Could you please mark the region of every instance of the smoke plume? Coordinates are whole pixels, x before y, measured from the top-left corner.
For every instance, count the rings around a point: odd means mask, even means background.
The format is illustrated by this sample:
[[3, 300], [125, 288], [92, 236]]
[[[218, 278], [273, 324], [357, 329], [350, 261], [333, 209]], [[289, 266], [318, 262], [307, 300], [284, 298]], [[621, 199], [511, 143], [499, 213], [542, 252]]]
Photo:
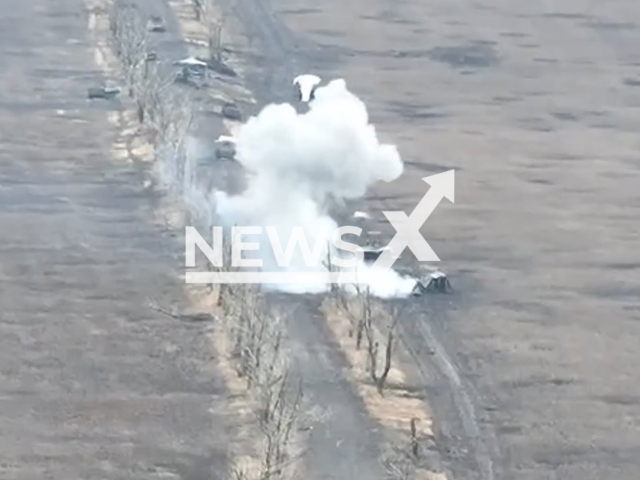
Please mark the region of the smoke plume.
[[[322, 239], [321, 263], [314, 267], [307, 266], [299, 247], [295, 251], [288, 271], [325, 271], [323, 264], [330, 235], [338, 225], [327, 213], [330, 202], [361, 198], [366, 192], [368, 187], [378, 181], [391, 182], [403, 173], [403, 164], [396, 147], [379, 143], [374, 126], [370, 125], [366, 105], [348, 90], [344, 80], [338, 79], [316, 90], [314, 100], [310, 103], [308, 112], [299, 114], [291, 104], [272, 104], [267, 106], [256, 116], [249, 119], [237, 136], [236, 159], [244, 167], [247, 177], [247, 187], [241, 195], [230, 196], [220, 191], [215, 193], [216, 213], [224, 225], [275, 227], [284, 249], [295, 226], [303, 228], [312, 251], [317, 237]], [[408, 295], [415, 282], [392, 271], [382, 276], [371, 276], [370, 282], [372, 293], [383, 297]], [[265, 272], [283, 270], [276, 263], [266, 233], [262, 238], [247, 236], [244, 242], [261, 242], [260, 254]], [[291, 292], [325, 291], [326, 285], [291, 284], [276, 287]], [[344, 239], [355, 243], [355, 238]], [[364, 264], [360, 270], [366, 271]]]

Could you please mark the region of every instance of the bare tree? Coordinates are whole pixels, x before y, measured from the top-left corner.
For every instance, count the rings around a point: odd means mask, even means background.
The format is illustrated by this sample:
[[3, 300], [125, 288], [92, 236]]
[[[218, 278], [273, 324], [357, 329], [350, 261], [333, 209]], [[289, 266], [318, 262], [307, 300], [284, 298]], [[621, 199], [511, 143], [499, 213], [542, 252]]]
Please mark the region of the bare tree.
[[157, 146], [162, 144], [176, 151], [183, 146], [186, 137], [193, 122], [194, 114], [192, 101], [189, 95], [177, 88], [172, 88], [169, 81], [164, 81], [158, 76], [152, 74], [149, 78], [149, 84], [146, 88], [146, 99], [144, 103], [147, 114], [148, 124], [152, 133], [152, 143]]
[[[285, 331], [281, 315], [275, 312], [265, 303], [259, 288], [251, 285], [239, 285], [227, 291], [223, 304], [227, 331], [234, 344], [233, 351], [238, 375], [246, 378], [248, 388], [254, 392], [258, 403], [256, 414], [263, 441], [263, 446], [260, 472], [255, 480], [283, 480], [290, 478], [288, 472], [296, 458], [292, 443], [293, 437], [301, 411], [302, 391], [301, 382], [294, 382], [288, 362], [288, 358], [283, 348]], [[235, 471], [236, 478], [243, 478], [244, 473]]]
[[[246, 291], [247, 285], [234, 286], [233, 284], [220, 283], [218, 293], [217, 306], [223, 307], [226, 314], [230, 315], [229, 309], [238, 304], [238, 298], [246, 296], [249, 292]], [[225, 272], [231, 272], [239, 270], [232, 265], [232, 244], [239, 239], [236, 235], [235, 239], [231, 235], [223, 236], [222, 266], [218, 267], [209, 264], [210, 271]], [[254, 288], [250, 290], [255, 294], [259, 292]], [[238, 295], [235, 294], [236, 290], [239, 290]], [[217, 216], [214, 221], [218, 220]]]
[[419, 456], [419, 444], [417, 432], [417, 423], [418, 419], [414, 417], [410, 422], [410, 427], [411, 441], [410, 439], [411, 446], [411, 450], [413, 457], [417, 460]]
[[392, 365], [392, 356], [394, 345], [394, 331], [398, 321], [398, 317], [394, 317], [380, 304], [377, 315], [388, 322], [386, 335], [384, 339], [384, 347], [383, 364], [380, 371], [378, 363], [380, 358], [379, 346], [382, 339], [378, 340], [374, 323], [374, 317], [369, 295], [365, 301], [364, 330], [366, 334], [367, 344], [368, 366], [369, 371], [372, 382], [376, 385], [379, 394], [383, 394], [385, 384]]
[[270, 323], [270, 316], [264, 312], [259, 290], [251, 285], [240, 285], [227, 293], [225, 304], [225, 316], [230, 322], [230, 333], [233, 339], [234, 345], [233, 353], [238, 362], [238, 374], [246, 378], [249, 386], [256, 382], [262, 381], [263, 371], [265, 367], [265, 357], [268, 352], [272, 358], [278, 358], [281, 336], [275, 325]]
[[256, 395], [258, 425], [263, 437], [263, 447], [260, 470], [257, 480], [285, 480], [292, 464], [295, 460], [292, 442], [301, 411], [302, 390], [300, 381], [295, 382], [289, 366], [287, 354], [284, 349], [284, 336], [285, 328], [281, 314], [273, 310], [264, 300], [262, 293], [257, 286], [241, 284], [227, 290], [223, 301], [224, 315], [228, 335], [233, 343], [233, 355], [238, 375], [246, 379], [248, 388]]
[[139, 74], [139, 69], [144, 68], [147, 58], [148, 29], [140, 11], [134, 3], [124, 0], [115, 0], [110, 11], [110, 29], [115, 51], [122, 63], [125, 79], [130, 97], [134, 97], [134, 84]]
[[421, 462], [419, 451], [419, 445], [420, 439], [417, 430], [417, 425], [418, 419], [412, 418], [409, 425], [410, 429], [408, 439], [403, 435], [399, 442], [391, 446], [387, 453], [382, 459], [387, 471], [387, 475], [390, 480], [417, 480], [418, 476], [418, 471], [424, 466]]
[[222, 62], [222, 37], [224, 18], [223, 18], [209, 20], [207, 27], [208, 33], [207, 43], [208, 43], [209, 58], [218, 62]]
[[356, 348], [360, 349], [363, 337], [363, 332], [367, 331], [367, 327], [369, 327], [368, 331], [372, 332], [372, 297], [369, 285], [363, 288], [356, 284], [354, 287], [356, 291], [355, 300], [355, 313], [357, 322], [356, 325]]
[[355, 331], [356, 341], [356, 348], [358, 351], [361, 347], [367, 319], [371, 316], [371, 295], [369, 287], [362, 287], [359, 283], [342, 287], [338, 286], [334, 292], [334, 297], [339, 307], [350, 322], [349, 337], [353, 337]]
[[[332, 243], [328, 241], [326, 243], [326, 257], [323, 264], [330, 276], [339, 272], [339, 267], [332, 263]], [[330, 294], [333, 299], [337, 301], [342, 293], [340, 285], [332, 279], [330, 285]]]
[[[350, 322], [349, 337], [353, 337], [355, 331], [356, 339], [356, 350], [361, 349], [365, 325], [367, 318], [371, 316], [371, 295], [369, 287], [364, 287], [360, 284], [356, 283], [344, 286], [332, 281], [330, 289], [330, 294], [337, 307], [340, 309]], [[330, 274], [336, 273], [339, 269], [331, 263], [331, 244], [327, 242], [327, 257], [323, 264]]]
[[193, 119], [194, 114], [191, 99], [182, 89], [171, 87], [164, 90], [148, 107], [154, 114], [144, 117], [154, 151], [155, 163], [154, 168], [161, 179], [171, 191], [185, 202], [186, 212], [190, 214], [194, 211], [188, 204], [192, 199], [193, 186], [196, 179], [195, 159], [193, 155], [188, 155], [186, 141]]
[[[222, 245], [221, 264], [219, 265], [215, 265], [210, 262], [207, 263], [207, 270], [210, 272], [217, 273], [230, 272], [235, 270], [231, 262], [232, 260], [232, 250], [231, 243], [225, 240], [223, 231]], [[224, 283], [216, 283], [218, 286], [217, 298], [216, 305], [223, 308], [226, 317], [228, 303], [232, 303], [233, 295], [233, 290], [232, 285]], [[217, 224], [218, 217], [214, 214], [210, 225], [207, 225], [208, 228]], [[210, 291], [214, 292], [214, 282], [210, 286]]]
[[[382, 395], [392, 364], [392, 359], [395, 342], [395, 330], [402, 310], [396, 305], [385, 306], [382, 302], [375, 300], [368, 286], [363, 287], [359, 284], [349, 285], [354, 290], [350, 293], [343, 288], [336, 287], [333, 296], [338, 306], [349, 320], [351, 327], [348, 335], [352, 337], [355, 329], [356, 343], [356, 349], [359, 350], [362, 346], [362, 342], [366, 339], [366, 347], [367, 361], [366, 368], [374, 385], [376, 385], [378, 392]], [[376, 326], [383, 323], [387, 326], [385, 332], [381, 336]], [[379, 351], [382, 342], [384, 351]]]
[[231, 476], [231, 480], [251, 480], [251, 478], [247, 472], [243, 469], [242, 468], [237, 466], [233, 466], [231, 469], [230, 476]]
[[383, 459], [383, 463], [386, 468], [387, 478], [390, 480], [417, 480], [417, 465], [414, 458], [411, 455], [406, 445], [397, 445], [391, 447], [390, 451]]
[[295, 458], [291, 448], [292, 434], [300, 413], [302, 397], [302, 387], [300, 382], [294, 387], [290, 380], [290, 373], [288, 369], [273, 381], [258, 386], [261, 410], [259, 414], [259, 424], [264, 437], [264, 453], [262, 469], [260, 480], [283, 479], [287, 478], [287, 470]]
[[135, 73], [133, 81], [133, 93], [136, 103], [136, 108], [138, 120], [141, 124], [146, 122], [151, 127], [156, 127], [156, 128], [150, 128], [152, 135], [152, 142], [155, 143], [157, 133], [156, 117], [166, 101], [167, 95], [171, 95], [168, 91], [173, 82], [161, 74], [160, 66], [157, 62], [146, 59], [143, 65]]
[[289, 375], [285, 374], [272, 383], [257, 386], [259, 406], [257, 416], [259, 430], [262, 435], [262, 446], [259, 470], [252, 475], [245, 470], [236, 466], [232, 468], [231, 475], [234, 480], [287, 480], [292, 478], [292, 470], [299, 457], [293, 446], [293, 439], [301, 410], [301, 406], [303, 397], [301, 383], [293, 383]]
[[216, 0], [195, 0], [194, 5], [196, 9], [196, 18], [203, 23], [206, 29], [207, 41], [209, 56], [210, 60], [222, 61], [223, 39], [223, 29], [226, 19], [226, 15], [222, 10], [221, 6], [216, 4]]
[[200, 22], [204, 14], [204, 7], [203, 0], [193, 0], [193, 4], [195, 16], [196, 21]]

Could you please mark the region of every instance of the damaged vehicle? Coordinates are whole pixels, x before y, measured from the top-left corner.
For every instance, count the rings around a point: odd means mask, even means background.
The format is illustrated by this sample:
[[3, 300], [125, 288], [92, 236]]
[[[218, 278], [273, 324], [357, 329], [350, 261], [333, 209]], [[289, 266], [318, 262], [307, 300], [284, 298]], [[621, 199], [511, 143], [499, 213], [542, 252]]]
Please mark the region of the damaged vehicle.
[[452, 291], [452, 288], [446, 274], [441, 271], [437, 270], [418, 279], [411, 293], [414, 296], [420, 296], [426, 293], [448, 293]]
[[236, 146], [236, 139], [233, 137], [224, 135], [220, 135], [216, 142], [216, 149], [215, 156], [217, 160], [222, 159], [235, 160]]
[[175, 78], [175, 82], [184, 84], [192, 86], [199, 89], [203, 87], [205, 83], [204, 76], [193, 72], [195, 71], [187, 67], [182, 67], [182, 69], [176, 74]]
[[377, 260], [384, 251], [388, 249], [387, 245], [383, 247], [378, 247], [374, 245], [366, 245], [362, 247], [364, 254], [364, 262], [373, 262]]
[[181, 67], [181, 68], [176, 75], [175, 81], [179, 83], [188, 84], [198, 88], [202, 88], [206, 82], [207, 70], [207, 63], [194, 57], [190, 57], [173, 63], [175, 65]]
[[88, 89], [87, 94], [87, 99], [112, 99], [121, 93], [121, 89], [117, 87], [104, 86], [102, 87], [92, 87]]
[[[411, 296], [420, 296], [426, 293], [450, 293], [452, 289], [450, 282], [446, 274], [438, 269], [426, 275], [416, 278], [416, 283], [411, 292]], [[362, 247], [364, 255], [364, 261], [367, 263], [374, 263], [384, 251], [389, 249], [389, 246], [380, 247], [376, 245], [366, 245]]]
[[147, 26], [148, 32], [161, 33], [166, 31], [166, 23], [163, 18], [155, 15], [152, 15], [148, 21]]

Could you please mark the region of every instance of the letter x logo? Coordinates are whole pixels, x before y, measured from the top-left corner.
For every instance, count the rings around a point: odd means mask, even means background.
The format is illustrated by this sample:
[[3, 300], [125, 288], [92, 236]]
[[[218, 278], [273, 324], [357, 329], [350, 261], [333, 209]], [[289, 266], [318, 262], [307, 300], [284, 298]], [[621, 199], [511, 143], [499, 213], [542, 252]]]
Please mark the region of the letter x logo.
[[421, 234], [419, 230], [444, 197], [454, 203], [455, 170], [450, 170], [439, 174], [422, 178], [431, 187], [408, 217], [403, 211], [393, 211], [383, 212], [386, 217], [396, 230], [396, 234], [372, 267], [374, 269], [389, 270], [405, 249], [409, 248], [420, 262], [441, 261]]

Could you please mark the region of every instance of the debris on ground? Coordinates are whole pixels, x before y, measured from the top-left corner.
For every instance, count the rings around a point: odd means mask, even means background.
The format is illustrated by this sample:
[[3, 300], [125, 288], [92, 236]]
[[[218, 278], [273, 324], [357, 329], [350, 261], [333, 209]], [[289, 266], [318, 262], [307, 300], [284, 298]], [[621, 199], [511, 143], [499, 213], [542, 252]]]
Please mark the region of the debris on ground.
[[118, 87], [110, 87], [104, 86], [106, 87], [92, 87], [88, 89], [87, 94], [88, 99], [111, 99], [118, 95], [121, 91]]
[[214, 58], [207, 61], [207, 65], [209, 69], [220, 74], [232, 77], [237, 77], [237, 74], [232, 68], [222, 61]]
[[448, 293], [452, 291], [452, 288], [446, 274], [441, 271], [437, 270], [418, 279], [412, 291], [412, 295], [419, 296], [428, 293]]
[[353, 213], [353, 218], [357, 218], [368, 219], [370, 218], [370, 215], [365, 212], [357, 211]]
[[189, 67], [185, 66], [176, 74], [175, 82], [190, 85], [196, 88], [202, 88], [205, 82], [204, 80], [204, 76], [193, 69]]

